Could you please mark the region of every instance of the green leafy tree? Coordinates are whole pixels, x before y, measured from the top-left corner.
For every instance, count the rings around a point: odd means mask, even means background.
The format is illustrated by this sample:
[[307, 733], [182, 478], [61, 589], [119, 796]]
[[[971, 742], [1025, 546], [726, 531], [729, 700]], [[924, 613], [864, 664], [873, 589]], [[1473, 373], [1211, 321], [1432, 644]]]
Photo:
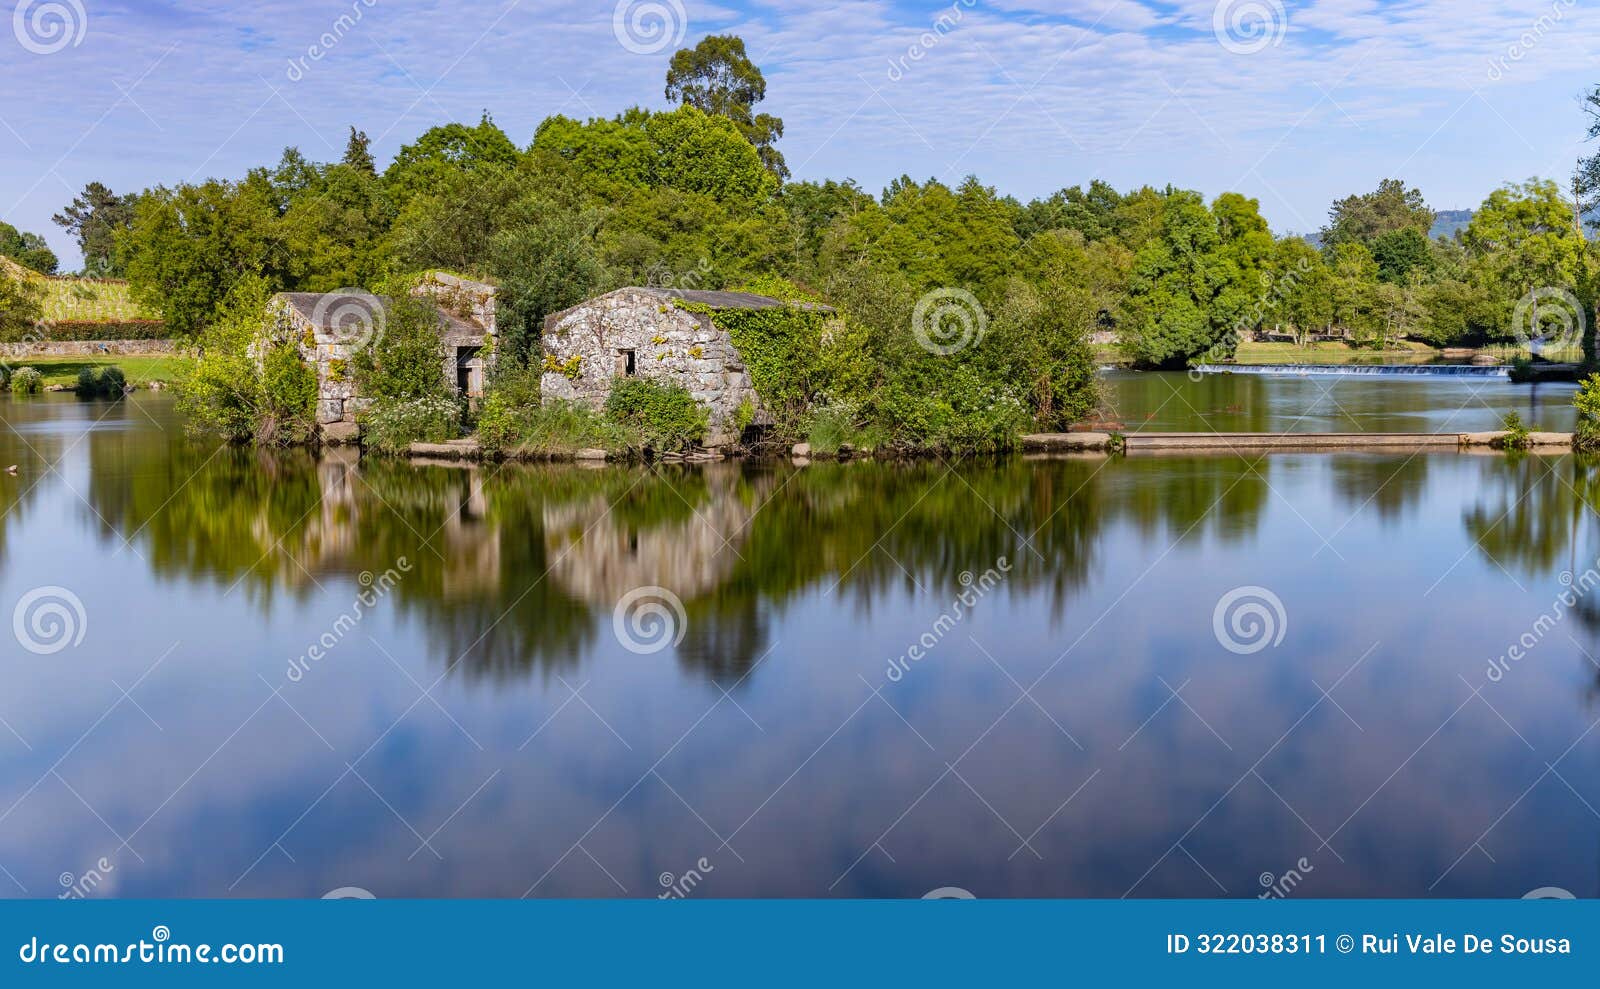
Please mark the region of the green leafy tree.
[[596, 118], [583, 124], [562, 116], [547, 118], [535, 132], [533, 151], [552, 154], [570, 163], [593, 195], [614, 200], [638, 189], [670, 189], [707, 194], [718, 201], [751, 208], [770, 199], [778, 182], [765, 168], [758, 153], [730, 120], [707, 114], [692, 105], [668, 112], [653, 113], [635, 108], [611, 119]]
[[486, 111], [477, 125], [470, 127], [456, 122], [431, 128], [411, 144], [404, 145], [382, 175], [393, 201], [403, 204], [418, 194], [439, 189], [450, 172], [457, 171], [501, 170], [514, 167], [519, 159], [519, 150]]
[[0, 341], [17, 341], [32, 331], [42, 315], [41, 303], [43, 291], [37, 280], [19, 266], [0, 260]]
[[1374, 192], [1350, 196], [1335, 202], [1329, 210], [1329, 221], [1321, 233], [1322, 245], [1329, 250], [1343, 243], [1358, 243], [1370, 249], [1381, 235], [1407, 229], [1418, 230], [1425, 238], [1434, 221], [1434, 211], [1428, 207], [1419, 190], [1407, 187], [1401, 180], [1383, 179]]
[[1049, 230], [1062, 229], [1077, 230], [1086, 240], [1093, 241], [1115, 236], [1118, 230], [1118, 213], [1124, 198], [1109, 184], [1097, 179], [1092, 181], [1088, 189], [1076, 186], [1058, 191], [1046, 199], [1032, 201], [1020, 212], [1017, 223], [1019, 235], [1025, 238]]
[[1428, 238], [1414, 226], [1380, 234], [1371, 244], [1371, 252], [1378, 266], [1378, 278], [1385, 283], [1400, 285], [1409, 284], [1426, 275], [1431, 255]]
[[341, 163], [368, 176], [376, 176], [376, 165], [370, 149], [371, 140], [366, 133], [351, 125], [346, 149]]
[[397, 401], [446, 396], [449, 391], [443, 373], [444, 350], [442, 342], [443, 319], [437, 307], [429, 301], [413, 297], [406, 293], [403, 285], [392, 285], [396, 290], [386, 299], [383, 331], [375, 334], [370, 344], [356, 351], [351, 363], [361, 395], [381, 401]]
[[0, 222], [0, 256], [7, 257], [36, 272], [47, 275], [55, 274], [59, 265], [58, 259], [42, 236], [34, 233], [21, 231], [7, 223]]
[[783, 123], [780, 118], [764, 113], [756, 114], [753, 108], [766, 97], [766, 83], [761, 71], [747, 56], [743, 39], [732, 35], [712, 35], [702, 39], [693, 49], [681, 49], [674, 54], [667, 72], [665, 94], [668, 100], [731, 120], [758, 151], [763, 165], [782, 181], [790, 175], [783, 157], [774, 143], [783, 136]]
[[117, 232], [126, 230], [131, 224], [137, 197], [133, 195], [118, 195], [100, 182], [90, 182], [70, 204], [52, 218], [53, 222], [64, 229], [74, 237], [84, 258], [85, 271], [105, 277], [122, 277], [125, 271], [116, 251]]
[[[1555, 181], [1534, 179], [1518, 184], [1509, 184], [1492, 192], [1475, 213], [1462, 238], [1483, 286], [1509, 307], [1536, 289], [1551, 287], [1591, 293], [1584, 274], [1588, 245], [1573, 225], [1572, 210]], [[1592, 312], [1593, 298], [1584, 301], [1585, 308]], [[1531, 319], [1538, 323], [1541, 318], [1536, 312]]]
[[277, 227], [280, 198], [264, 168], [238, 183], [212, 180], [199, 184], [149, 190], [138, 199], [132, 225], [118, 235], [118, 253], [124, 260], [134, 299], [162, 313], [169, 327], [178, 335], [195, 335], [244, 276], [257, 274], [271, 291], [284, 288], [287, 260]]
[[249, 274], [236, 282], [201, 333], [196, 358], [179, 391], [180, 406], [194, 430], [219, 434], [234, 441], [251, 441], [268, 446], [288, 446], [306, 442], [316, 433], [317, 374], [303, 358], [287, 324], [280, 323], [269, 313], [270, 288], [264, 279]]

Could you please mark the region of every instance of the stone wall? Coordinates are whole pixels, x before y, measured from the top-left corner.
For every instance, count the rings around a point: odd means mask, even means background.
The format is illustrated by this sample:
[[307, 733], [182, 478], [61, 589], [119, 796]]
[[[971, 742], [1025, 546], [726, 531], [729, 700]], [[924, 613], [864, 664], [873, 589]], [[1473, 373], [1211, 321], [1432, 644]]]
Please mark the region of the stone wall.
[[497, 334], [496, 290], [493, 286], [440, 271], [426, 273], [413, 291], [414, 295], [431, 298], [445, 311], [477, 325], [487, 335]]
[[339, 422], [354, 422], [357, 413], [371, 402], [357, 398], [351, 367], [349, 363], [356, 350], [365, 343], [371, 331], [357, 328], [346, 331], [333, 330], [317, 326], [293, 307], [275, 299], [270, 311], [275, 321], [274, 337], [297, 342], [302, 356], [316, 371], [319, 384], [317, 420], [322, 425]]
[[736, 411], [747, 398], [757, 413], [756, 422], [765, 421], [745, 363], [727, 333], [717, 328], [709, 316], [685, 311], [654, 292], [624, 288], [548, 318], [542, 342], [546, 356], [564, 368], [577, 357], [573, 373], [547, 369], [541, 380], [543, 400], [577, 400], [596, 408], [603, 406], [616, 380], [626, 375], [626, 351], [633, 351], [635, 376], [665, 384], [679, 384], [691, 392], [696, 401], [710, 409], [710, 429], [714, 434], [734, 431]]
[[163, 340], [55, 341], [41, 341], [0, 343], [0, 356], [11, 358], [44, 357], [68, 357], [121, 355], [126, 356], [174, 354], [178, 352], [177, 340]]

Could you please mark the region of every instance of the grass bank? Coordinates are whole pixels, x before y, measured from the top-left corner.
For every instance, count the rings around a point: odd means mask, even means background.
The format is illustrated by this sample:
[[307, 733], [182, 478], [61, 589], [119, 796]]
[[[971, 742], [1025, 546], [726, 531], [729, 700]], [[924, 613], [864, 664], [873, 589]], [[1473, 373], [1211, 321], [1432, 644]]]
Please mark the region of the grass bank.
[[103, 358], [69, 357], [39, 357], [10, 360], [13, 368], [28, 366], [36, 368], [44, 377], [44, 386], [61, 385], [74, 386], [82, 369], [115, 365], [123, 369], [129, 384], [146, 388], [153, 380], [171, 384], [182, 376], [184, 359], [173, 356], [135, 356], [117, 355]]

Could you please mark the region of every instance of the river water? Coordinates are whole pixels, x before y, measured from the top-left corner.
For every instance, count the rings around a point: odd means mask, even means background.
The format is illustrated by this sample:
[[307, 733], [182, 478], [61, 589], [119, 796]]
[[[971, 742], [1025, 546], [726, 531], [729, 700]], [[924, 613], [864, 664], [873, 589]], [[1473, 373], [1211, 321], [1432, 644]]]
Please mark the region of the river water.
[[[0, 403], [0, 506], [0, 662], [0, 890], [11, 896], [316, 896], [351, 887], [380, 896], [915, 896], [950, 886], [981, 896], [1519, 896], [1538, 886], [1600, 894], [1600, 608], [1588, 598], [1598, 552], [1593, 467], [1570, 456], [1287, 454], [1022, 460], [960, 464], [723, 464], [704, 469], [427, 466], [225, 448], [186, 440], [169, 399], [144, 393], [114, 404], [59, 397]], [[1157, 389], [1184, 376], [1115, 378], [1124, 414], [1167, 427], [1281, 428], [1306, 383], [1241, 377], [1192, 386], [1179, 413]], [[1376, 429], [1445, 422], [1481, 429], [1528, 395], [1506, 386], [1468, 402], [1452, 380], [1448, 396], [1388, 398], [1335, 385], [1341, 405]], [[1540, 425], [1558, 426], [1554, 389], [1540, 391]]]

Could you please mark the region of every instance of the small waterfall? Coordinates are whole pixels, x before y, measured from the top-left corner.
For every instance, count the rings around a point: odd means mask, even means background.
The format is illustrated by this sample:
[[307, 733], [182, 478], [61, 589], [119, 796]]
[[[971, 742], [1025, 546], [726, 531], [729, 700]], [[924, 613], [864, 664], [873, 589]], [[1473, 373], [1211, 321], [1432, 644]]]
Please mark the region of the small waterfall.
[[1505, 366], [1489, 366], [1442, 364], [1389, 365], [1265, 365], [1199, 365], [1194, 370], [1211, 374], [1227, 373], [1236, 374], [1293, 376], [1328, 375], [1437, 376], [1495, 378], [1508, 378], [1509, 368]]

